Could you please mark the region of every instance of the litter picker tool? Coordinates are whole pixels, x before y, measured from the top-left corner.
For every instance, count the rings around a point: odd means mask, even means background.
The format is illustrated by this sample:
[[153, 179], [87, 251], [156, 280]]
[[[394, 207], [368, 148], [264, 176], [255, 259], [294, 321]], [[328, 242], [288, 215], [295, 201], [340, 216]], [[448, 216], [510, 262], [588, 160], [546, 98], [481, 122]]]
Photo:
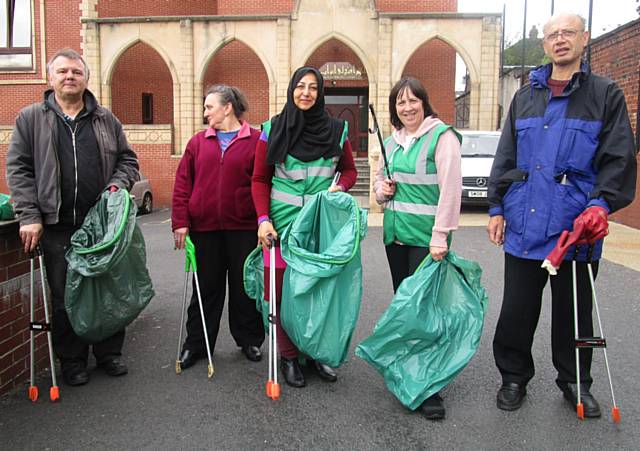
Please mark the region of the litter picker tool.
[[[35, 384], [35, 334], [38, 332], [46, 332], [47, 336], [49, 355], [52, 384], [50, 391], [50, 397], [51, 401], [57, 401], [59, 398], [59, 389], [56, 379], [55, 367], [48, 307], [45, 272], [43, 255], [39, 244], [34, 251], [30, 253], [30, 376], [29, 397], [31, 401], [35, 402], [38, 398], [38, 388]], [[35, 322], [35, 260], [36, 256], [38, 257], [40, 272], [44, 310], [44, 322]]]
[[574, 316], [575, 350], [576, 368], [577, 402], [576, 409], [577, 415], [580, 419], [584, 419], [584, 407], [581, 401], [580, 382], [580, 362], [579, 355], [580, 349], [591, 348], [602, 348], [603, 352], [608, 379], [612, 400], [612, 418], [615, 423], [619, 423], [621, 418], [619, 409], [616, 404], [610, 369], [607, 356], [606, 347], [606, 341], [601, 321], [595, 288], [593, 272], [591, 263], [594, 245], [589, 245], [587, 256], [587, 267], [593, 304], [595, 308], [599, 332], [601, 336], [589, 337], [580, 337], [579, 331], [578, 320], [577, 279], [576, 258], [579, 251], [579, 246], [576, 246], [572, 262], [573, 304]]
[[331, 186], [332, 187], [336, 186], [340, 178], [341, 174], [341, 172], [337, 170], [332, 181]]
[[272, 235], [268, 235], [267, 239], [269, 242], [269, 312], [268, 318], [269, 326], [268, 332], [269, 338], [269, 371], [268, 380], [266, 384], [266, 395], [273, 400], [279, 400], [281, 390], [278, 382], [277, 365], [277, 347], [276, 326], [277, 317], [276, 294], [276, 253], [275, 240]]
[[369, 107], [372, 117], [374, 123], [374, 127], [368, 129], [370, 134], [377, 134], [378, 140], [380, 145], [380, 149], [384, 164], [386, 174], [387, 178], [391, 179], [391, 174], [389, 168], [388, 161], [385, 148], [384, 143], [382, 136], [376, 116], [374, 109], [374, 105], [370, 102]]
[[180, 349], [182, 342], [182, 337], [185, 312], [187, 304], [187, 293], [189, 274], [192, 270], [193, 272], [197, 297], [203, 328], [204, 337], [207, 351], [208, 363], [208, 378], [213, 378], [214, 370], [207, 330], [198, 278], [195, 251], [195, 246], [188, 235], [185, 241], [185, 278], [183, 296], [183, 303], [181, 317], [179, 338], [178, 345], [178, 352], [176, 360], [176, 373], [180, 375], [181, 371]]

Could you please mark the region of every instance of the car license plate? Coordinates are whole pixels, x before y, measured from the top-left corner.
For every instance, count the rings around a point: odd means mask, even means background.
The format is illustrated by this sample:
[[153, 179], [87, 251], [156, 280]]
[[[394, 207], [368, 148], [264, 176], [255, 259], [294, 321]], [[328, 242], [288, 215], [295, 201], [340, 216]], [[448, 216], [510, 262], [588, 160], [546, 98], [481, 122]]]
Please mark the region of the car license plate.
[[468, 194], [469, 197], [478, 198], [482, 198], [487, 197], [487, 191], [469, 191]]

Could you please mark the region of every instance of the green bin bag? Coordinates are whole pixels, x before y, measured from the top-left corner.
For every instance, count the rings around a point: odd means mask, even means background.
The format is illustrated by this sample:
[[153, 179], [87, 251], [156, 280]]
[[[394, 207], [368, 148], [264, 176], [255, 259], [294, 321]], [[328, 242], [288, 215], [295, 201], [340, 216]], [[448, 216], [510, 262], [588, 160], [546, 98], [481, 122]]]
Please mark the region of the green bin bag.
[[403, 281], [389, 307], [377, 322], [372, 335], [357, 346], [356, 354], [370, 364], [382, 375], [389, 390], [409, 409], [415, 410], [428, 398], [450, 383], [469, 362], [479, 345], [488, 298], [481, 282], [481, 269], [477, 263], [465, 260], [451, 252], [440, 262], [433, 261], [429, 255], [414, 274]]
[[0, 192], [0, 221], [12, 220], [15, 216], [13, 206], [10, 201], [11, 199], [9, 195]]
[[265, 331], [268, 331], [268, 325], [269, 306], [264, 296], [264, 263], [263, 250], [260, 245], [250, 253], [247, 257], [244, 264], [243, 275], [244, 288], [248, 297], [256, 301], [256, 309], [261, 314]]
[[346, 193], [331, 193], [324, 191], [315, 195], [305, 204], [295, 220], [284, 230], [280, 238], [282, 257], [288, 265], [284, 273], [283, 290], [280, 315], [282, 326], [298, 349], [309, 357], [332, 367], [337, 367], [345, 361], [359, 312], [362, 294], [362, 270], [360, 250], [360, 243], [367, 231], [367, 212], [359, 208], [355, 199]]
[[66, 254], [68, 265], [65, 293], [65, 306], [71, 325], [78, 336], [90, 343], [100, 342], [124, 328], [138, 316], [154, 295], [152, 284], [146, 265], [146, 255], [144, 238], [136, 222], [136, 208], [126, 190], [122, 189], [112, 193], [104, 192], [98, 202], [88, 213], [81, 227], [72, 235], [70, 247]]

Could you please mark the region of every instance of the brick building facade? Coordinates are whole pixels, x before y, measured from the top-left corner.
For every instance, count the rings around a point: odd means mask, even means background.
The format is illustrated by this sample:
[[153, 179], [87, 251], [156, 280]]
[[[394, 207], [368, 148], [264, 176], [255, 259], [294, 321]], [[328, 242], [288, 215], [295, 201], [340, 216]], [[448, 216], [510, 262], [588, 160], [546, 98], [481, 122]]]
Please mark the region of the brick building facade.
[[[593, 72], [610, 78], [616, 82], [623, 91], [626, 99], [630, 119], [636, 141], [636, 147], [640, 146], [639, 123], [638, 111], [639, 107], [640, 73], [640, 19], [637, 19], [595, 39], [591, 43], [591, 64]], [[614, 220], [640, 229], [640, 182], [636, 188], [636, 199], [632, 204], [614, 215]], [[638, 163], [638, 180], [640, 180], [640, 157], [637, 155]]]
[[[370, 167], [377, 165], [378, 151], [374, 140], [369, 140], [367, 103], [375, 104], [384, 134], [390, 133], [387, 106], [391, 85], [406, 73], [420, 78], [428, 89], [435, 108], [446, 122], [454, 119], [455, 52], [463, 57], [471, 76], [471, 121], [474, 128], [495, 129], [499, 53], [500, 18], [498, 14], [457, 14], [457, 0], [276, 0], [272, 1], [196, 0], [171, 1], [167, 0], [87, 0], [65, 1], [19, 0], [15, 3], [30, 6], [32, 44], [16, 49], [30, 64], [12, 62], [12, 48], [0, 48], [0, 96], [4, 105], [0, 112], [0, 192], [8, 192], [5, 178], [7, 149], [16, 115], [25, 105], [40, 101], [47, 86], [45, 63], [59, 48], [70, 47], [82, 52], [91, 69], [90, 88], [102, 104], [112, 110], [122, 121], [129, 140], [139, 156], [141, 168], [152, 184], [155, 207], [169, 207], [175, 173], [186, 141], [202, 127], [202, 100], [206, 86], [216, 83], [234, 84], [246, 92], [250, 106], [246, 119], [255, 126], [282, 109], [291, 72], [300, 65], [346, 64], [353, 68], [353, 77], [339, 77], [327, 72], [326, 88], [335, 112], [355, 121], [350, 137], [359, 156], [367, 156]], [[28, 376], [27, 347], [28, 287], [27, 258], [19, 249], [16, 223], [0, 224], [0, 394]], [[39, 362], [47, 356], [40, 336], [37, 348]]]

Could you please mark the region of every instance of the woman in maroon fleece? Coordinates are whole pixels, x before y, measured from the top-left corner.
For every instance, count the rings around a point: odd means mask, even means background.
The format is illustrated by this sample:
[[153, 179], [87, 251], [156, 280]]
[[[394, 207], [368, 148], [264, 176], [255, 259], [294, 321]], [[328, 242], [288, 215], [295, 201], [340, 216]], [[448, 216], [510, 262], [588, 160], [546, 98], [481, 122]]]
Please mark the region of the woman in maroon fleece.
[[[229, 321], [231, 334], [247, 358], [258, 362], [261, 358], [260, 346], [264, 340], [264, 328], [254, 303], [244, 292], [243, 279], [243, 263], [256, 244], [256, 216], [251, 197], [251, 183], [256, 145], [260, 134], [240, 118], [247, 109], [247, 102], [243, 93], [235, 87], [216, 85], [208, 89], [204, 105], [204, 116], [210, 128], [195, 134], [188, 143], [176, 174], [172, 205], [172, 227], [176, 249], [184, 249], [186, 236], [190, 236], [195, 246], [200, 286], [209, 342], [213, 351], [215, 345], [224, 304], [227, 278], [229, 287]], [[193, 295], [188, 309], [187, 336], [181, 355], [181, 368], [187, 368], [206, 355], [204, 334], [194, 285]]]
[[[347, 138], [348, 127], [344, 121], [329, 117], [324, 108], [324, 82], [321, 73], [313, 67], [303, 67], [296, 70], [289, 84], [286, 103], [280, 114], [263, 124], [263, 130], [257, 145], [252, 191], [259, 222], [258, 237], [265, 249], [268, 245], [267, 236], [278, 239], [278, 235], [296, 217], [306, 197], [325, 189], [332, 191], [346, 191], [354, 185], [357, 175], [350, 144]], [[281, 327], [277, 327], [278, 348], [281, 355], [280, 366], [287, 384], [296, 387], [305, 387], [306, 383], [297, 359], [299, 351]], [[281, 300], [283, 276], [286, 265], [280, 254], [280, 244], [276, 240], [276, 287], [277, 303]], [[324, 364], [315, 360], [314, 365], [321, 379], [332, 382], [337, 380], [336, 371]], [[342, 173], [337, 185], [330, 184], [336, 170]], [[265, 268], [265, 293], [269, 293], [269, 281], [268, 272]], [[270, 261], [265, 257], [265, 265]]]

